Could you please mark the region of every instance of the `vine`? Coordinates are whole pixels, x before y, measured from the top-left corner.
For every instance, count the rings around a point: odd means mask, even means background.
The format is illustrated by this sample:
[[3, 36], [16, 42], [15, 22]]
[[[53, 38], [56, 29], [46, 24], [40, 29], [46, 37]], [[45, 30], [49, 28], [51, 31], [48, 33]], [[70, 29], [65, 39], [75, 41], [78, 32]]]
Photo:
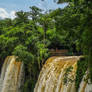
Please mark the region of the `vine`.
[[76, 90], [78, 91], [79, 86], [83, 78], [83, 76], [84, 76], [86, 71], [88, 67], [88, 61], [84, 58], [83, 57], [78, 61], [77, 65], [76, 78], [75, 82]]

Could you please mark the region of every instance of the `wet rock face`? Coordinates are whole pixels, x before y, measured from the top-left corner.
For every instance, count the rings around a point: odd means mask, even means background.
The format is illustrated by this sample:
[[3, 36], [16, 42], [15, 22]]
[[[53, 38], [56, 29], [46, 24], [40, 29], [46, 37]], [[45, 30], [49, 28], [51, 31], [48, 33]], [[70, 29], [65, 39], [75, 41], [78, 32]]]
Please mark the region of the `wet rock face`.
[[[67, 57], [52, 57], [48, 59], [46, 63], [43, 67], [40, 73], [38, 80], [34, 89], [34, 92], [76, 92], [75, 85], [75, 77], [77, 76], [75, 76], [77, 68], [77, 61], [81, 58], [78, 56], [71, 56]], [[91, 92], [88, 89], [92, 88], [90, 85], [90, 87], [86, 85], [89, 85], [83, 81], [85, 80], [82, 80], [82, 83], [79, 85], [82, 87], [80, 87], [78, 92]]]
[[16, 57], [12, 56], [8, 56], [10, 57], [7, 57], [3, 65], [0, 78], [0, 92], [20, 92], [20, 89], [19, 89], [21, 85], [21, 83], [23, 76], [23, 64], [20, 62], [16, 62]]
[[4, 62], [3, 61], [0, 57], [0, 73], [1, 75], [1, 70]]

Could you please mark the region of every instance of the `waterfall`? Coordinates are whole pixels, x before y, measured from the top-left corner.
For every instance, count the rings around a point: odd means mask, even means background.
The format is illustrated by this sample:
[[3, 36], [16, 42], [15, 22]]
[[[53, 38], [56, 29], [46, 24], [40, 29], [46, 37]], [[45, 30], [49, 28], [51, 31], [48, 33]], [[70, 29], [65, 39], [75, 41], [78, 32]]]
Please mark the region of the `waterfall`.
[[[75, 83], [75, 78], [77, 67], [77, 62], [80, 58], [80, 56], [70, 56], [66, 57], [62, 56], [64, 57], [52, 57], [47, 60], [40, 73], [38, 80], [34, 89], [34, 92], [76, 92]], [[91, 84], [87, 84], [83, 79], [80, 85], [79, 91], [77, 92], [92, 92], [92, 86]], [[87, 74], [84, 76], [85, 77]]]
[[82, 80], [80, 84], [80, 86], [78, 92], [92, 92], [92, 84], [91, 84], [89, 79], [88, 78], [88, 83], [84, 80], [87, 79], [88, 73], [88, 71], [87, 71]]
[[22, 84], [24, 75], [23, 66], [22, 62], [16, 62], [16, 57], [14, 56], [8, 56], [5, 60], [4, 64], [3, 64], [1, 73], [0, 78], [0, 92], [20, 92], [20, 91]]

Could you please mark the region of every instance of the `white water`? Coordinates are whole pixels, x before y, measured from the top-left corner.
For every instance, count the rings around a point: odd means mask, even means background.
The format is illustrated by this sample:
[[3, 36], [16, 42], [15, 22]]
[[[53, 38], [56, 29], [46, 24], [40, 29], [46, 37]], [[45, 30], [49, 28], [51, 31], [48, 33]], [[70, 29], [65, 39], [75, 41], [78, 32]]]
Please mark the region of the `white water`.
[[[52, 57], [48, 59], [46, 63], [43, 67], [40, 73], [38, 80], [34, 89], [34, 92], [76, 92], [75, 83], [75, 78], [77, 67], [77, 61], [81, 58], [77, 56], [71, 56], [69, 57]], [[80, 85], [80, 87], [78, 92], [92, 92], [92, 86], [91, 84], [87, 84], [84, 80], [84, 77]], [[73, 69], [72, 68], [71, 72], [68, 73], [67, 78], [67, 83], [64, 83], [65, 76], [66, 72], [66, 68], [67, 70], [71, 65]], [[72, 82], [70, 81], [68, 80], [72, 80]], [[87, 74], [84, 76], [85, 77]]]
[[[43, 67], [41, 72], [40, 73], [38, 80], [38, 82], [37, 82], [35, 87], [34, 92], [76, 92], [75, 85], [75, 77], [77, 66], [77, 61], [78, 61], [80, 57], [74, 56], [70, 56], [72, 57], [52, 57], [48, 59], [46, 63]], [[21, 86], [23, 83], [24, 74], [23, 65], [21, 62], [16, 62], [16, 58], [13, 56], [9, 56], [11, 57], [7, 57], [3, 65], [0, 77], [0, 92], [21, 92]], [[79, 92], [92, 92], [92, 84], [85, 83], [87, 82], [83, 80], [86, 78], [87, 78], [88, 73], [86, 73], [82, 80], [81, 84], [80, 82], [80, 87], [78, 91]], [[73, 67], [72, 71], [68, 73], [67, 78], [67, 82], [65, 85], [64, 80], [66, 72], [66, 68], [67, 69], [71, 66]], [[72, 82], [68, 80], [71, 79], [72, 81]]]
[[22, 77], [23, 79], [23, 73], [24, 75], [23, 71], [24, 73], [23, 68], [23, 64], [20, 62], [16, 62], [16, 58], [14, 56], [10, 56], [8, 57], [7, 57], [3, 65], [0, 78], [0, 92], [20, 92], [21, 82], [22, 84], [23, 80]]
[[90, 80], [87, 81], [89, 81], [87, 84], [86, 81], [83, 79], [87, 79], [88, 72], [87, 71], [83, 78], [79, 88], [78, 92], [92, 92], [92, 85], [91, 83], [90, 85]]

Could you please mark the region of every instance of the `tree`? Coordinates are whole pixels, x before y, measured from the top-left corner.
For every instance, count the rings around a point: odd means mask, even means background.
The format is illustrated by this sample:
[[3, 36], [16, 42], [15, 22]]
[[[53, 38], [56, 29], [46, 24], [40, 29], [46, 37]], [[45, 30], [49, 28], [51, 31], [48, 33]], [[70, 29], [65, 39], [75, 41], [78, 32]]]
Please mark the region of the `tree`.
[[28, 12], [18, 11], [20, 12], [16, 12], [15, 25], [18, 25], [22, 23], [28, 23], [29, 22], [28, 17], [29, 16]]
[[33, 21], [35, 21], [39, 18], [39, 14], [40, 15], [42, 10], [35, 6], [31, 6], [33, 7], [30, 7], [31, 12], [30, 10], [29, 14]]

